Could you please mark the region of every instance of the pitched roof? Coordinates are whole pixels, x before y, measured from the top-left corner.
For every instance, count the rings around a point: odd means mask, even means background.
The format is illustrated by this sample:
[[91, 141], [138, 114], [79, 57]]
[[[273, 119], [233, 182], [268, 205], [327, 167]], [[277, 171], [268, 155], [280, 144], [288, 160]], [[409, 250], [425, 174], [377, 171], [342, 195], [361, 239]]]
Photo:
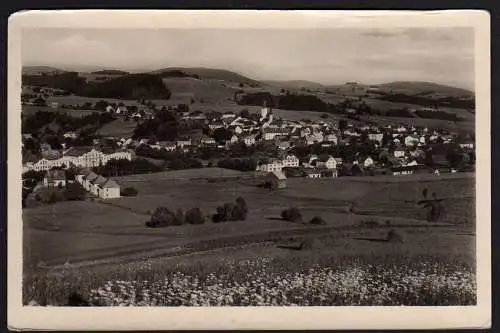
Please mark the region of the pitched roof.
[[110, 179], [106, 179], [108, 180], [102, 185], [104, 189], [105, 188], [120, 188], [120, 186], [114, 181]]
[[92, 181], [99, 177], [99, 175], [98, 175], [93, 172], [92, 172], [86, 176], [85, 177], [86, 180], [91, 181]]
[[83, 168], [79, 170], [79, 174], [85, 176], [83, 177], [89, 176], [92, 172], [93, 171], [87, 168]]
[[95, 179], [93, 180], [92, 181], [93, 184], [102, 185], [107, 181], [107, 179], [100, 175]]
[[48, 150], [50, 151], [46, 151], [42, 152], [42, 158], [44, 158], [48, 160], [55, 160], [60, 158], [61, 156], [62, 155], [58, 152], [60, 151], [52, 150]]
[[94, 148], [90, 147], [71, 147], [66, 152], [65, 151], [63, 155], [68, 156], [72, 156], [77, 157], [89, 152]]

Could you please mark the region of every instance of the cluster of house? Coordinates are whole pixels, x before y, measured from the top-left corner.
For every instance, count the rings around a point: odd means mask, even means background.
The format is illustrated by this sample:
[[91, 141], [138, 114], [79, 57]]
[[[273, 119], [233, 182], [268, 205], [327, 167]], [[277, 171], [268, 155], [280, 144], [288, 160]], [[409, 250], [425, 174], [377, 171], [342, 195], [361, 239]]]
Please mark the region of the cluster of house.
[[120, 150], [102, 149], [91, 147], [72, 147], [62, 152], [56, 150], [48, 149], [43, 151], [40, 159], [24, 161], [23, 166], [23, 173], [30, 170], [39, 171], [43, 171], [61, 167], [66, 168], [72, 167], [85, 168], [89, 168], [96, 167], [107, 164], [111, 159], [121, 159], [132, 160], [133, 156], [133, 151], [121, 149]]
[[109, 105], [105, 108], [106, 112], [115, 114], [119, 116], [127, 116], [136, 120], [143, 119], [154, 119], [154, 111], [150, 108], [141, 104], [132, 111], [127, 106], [123, 105], [115, 106]]
[[[23, 166], [23, 171], [32, 170], [49, 170], [55, 167], [73, 166], [85, 168], [90, 168], [105, 164], [112, 159], [133, 159], [133, 151], [143, 144], [157, 150], [187, 152], [200, 147], [210, 147], [222, 149], [228, 149], [235, 144], [242, 143], [249, 147], [261, 143], [273, 144], [281, 157], [260, 161], [256, 171], [265, 172], [281, 172], [284, 167], [303, 167], [307, 176], [312, 178], [327, 177], [337, 177], [339, 166], [343, 165], [343, 160], [334, 156], [309, 156], [307, 160], [301, 161], [290, 153], [291, 149], [298, 146], [320, 145], [324, 147], [333, 147], [337, 145], [348, 146], [359, 140], [367, 140], [373, 142], [377, 156], [353, 156], [349, 163], [364, 168], [370, 168], [383, 157], [391, 162], [393, 175], [413, 173], [419, 166], [417, 161], [421, 161], [430, 147], [439, 144], [455, 144], [465, 151], [474, 151], [474, 143], [473, 139], [457, 141], [457, 135], [410, 126], [367, 126], [360, 127], [350, 123], [345, 124], [345, 128], [340, 129], [337, 123], [325, 120], [312, 121], [288, 120], [274, 117], [272, 109], [264, 105], [259, 114], [248, 117], [231, 112], [217, 113], [190, 112], [185, 108], [174, 105], [166, 108], [175, 113], [179, 120], [186, 123], [201, 122], [213, 133], [219, 128], [225, 128], [231, 135], [227, 140], [217, 141], [214, 135], [205, 135], [201, 129], [185, 137], [180, 137], [175, 141], [152, 141], [146, 138], [134, 140], [130, 138], [112, 138], [120, 148], [115, 151], [106, 151], [102, 149], [73, 147], [61, 152], [49, 150], [43, 153], [42, 158], [36, 161], [26, 161]], [[118, 114], [129, 114], [126, 106], [110, 106], [106, 110]], [[140, 110], [139, 114], [143, 117], [145, 110]], [[65, 136], [71, 137], [72, 133], [66, 133]]]
[[[198, 120], [205, 124], [213, 131], [219, 128], [225, 128], [233, 134], [226, 142], [216, 142], [214, 138], [207, 136], [202, 137], [195, 144], [223, 148], [242, 141], [246, 146], [251, 146], [261, 142], [273, 142], [279, 150], [285, 151], [295, 146], [319, 144], [326, 147], [342, 144], [349, 145], [352, 141], [360, 138], [363, 134], [378, 147], [382, 148], [385, 134], [390, 135], [391, 146], [395, 157], [409, 156], [410, 151], [425, 147], [430, 144], [440, 141], [444, 143], [452, 143], [455, 138], [453, 134], [444, 134], [422, 128], [388, 125], [384, 127], [374, 126], [365, 126], [358, 128], [350, 123], [343, 131], [342, 136], [340, 130], [336, 124], [323, 120], [311, 122], [277, 119], [273, 117], [272, 109], [265, 107], [261, 110], [260, 118], [253, 117], [250, 119], [231, 112], [227, 112], [216, 117], [208, 117], [204, 113], [183, 111], [180, 115], [182, 120]], [[158, 149], [175, 150], [180, 144], [173, 142], [156, 142], [148, 144], [152, 147]], [[472, 149], [474, 144], [472, 140], [459, 143]], [[188, 139], [185, 145], [196, 145]]]
[[[120, 186], [113, 180], [97, 174], [86, 168], [81, 168], [75, 177], [75, 180], [88, 192], [95, 196], [103, 199], [118, 198], [120, 197]], [[44, 187], [62, 187], [66, 186], [68, 180], [67, 180], [65, 171], [60, 169], [47, 170], [43, 181]]]

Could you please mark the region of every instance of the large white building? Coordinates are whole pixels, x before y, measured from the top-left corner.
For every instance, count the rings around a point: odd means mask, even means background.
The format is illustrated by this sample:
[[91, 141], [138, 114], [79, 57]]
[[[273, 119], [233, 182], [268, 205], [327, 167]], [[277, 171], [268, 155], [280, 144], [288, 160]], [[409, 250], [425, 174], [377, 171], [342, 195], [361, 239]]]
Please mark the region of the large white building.
[[132, 160], [132, 154], [130, 151], [124, 150], [115, 151], [107, 153], [94, 148], [84, 147], [72, 147], [63, 153], [62, 157], [55, 159], [51, 159], [43, 158], [34, 163], [27, 163], [25, 168], [29, 170], [42, 171], [50, 170], [55, 167], [68, 167], [72, 165], [77, 167], [88, 168], [96, 167], [102, 164], [103, 166], [113, 159], [123, 159]]

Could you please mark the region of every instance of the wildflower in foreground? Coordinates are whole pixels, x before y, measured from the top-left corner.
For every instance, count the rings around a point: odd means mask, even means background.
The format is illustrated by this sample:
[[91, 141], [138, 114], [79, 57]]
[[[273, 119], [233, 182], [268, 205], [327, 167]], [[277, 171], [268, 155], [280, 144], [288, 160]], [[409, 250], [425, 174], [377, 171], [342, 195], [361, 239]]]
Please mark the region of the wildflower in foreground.
[[[359, 305], [472, 305], [476, 303], [476, 289], [475, 274], [459, 268], [451, 269], [435, 265], [421, 265], [417, 268], [406, 265], [383, 267], [376, 267], [369, 265], [352, 265], [334, 269], [320, 266], [301, 272], [276, 272], [271, 270], [270, 259], [245, 261], [244, 265], [234, 266], [230, 273], [210, 273], [204, 277], [198, 273], [186, 274], [175, 272], [166, 274], [165, 278], [155, 281], [108, 281], [103, 287], [90, 291], [92, 305], [105, 306], [314, 306]], [[242, 267], [252, 267], [249, 271]]]

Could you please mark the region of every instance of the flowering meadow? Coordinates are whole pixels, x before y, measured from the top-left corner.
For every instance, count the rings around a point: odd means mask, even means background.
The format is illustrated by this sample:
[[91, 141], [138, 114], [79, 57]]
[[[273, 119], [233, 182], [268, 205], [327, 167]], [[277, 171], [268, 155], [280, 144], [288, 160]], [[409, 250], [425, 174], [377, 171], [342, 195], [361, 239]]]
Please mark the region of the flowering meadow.
[[454, 265], [446, 266], [437, 263], [431, 264], [422, 263], [417, 267], [412, 268], [402, 265], [373, 265], [354, 262], [345, 267], [328, 267], [316, 265], [310, 268], [295, 272], [277, 272], [270, 257], [238, 262], [236, 266], [206, 274], [175, 272], [168, 273], [162, 278], [151, 281], [119, 280], [110, 280], [90, 292], [90, 304], [96, 306], [323, 306], [362, 305], [470, 305], [476, 304], [476, 284], [474, 274]]

